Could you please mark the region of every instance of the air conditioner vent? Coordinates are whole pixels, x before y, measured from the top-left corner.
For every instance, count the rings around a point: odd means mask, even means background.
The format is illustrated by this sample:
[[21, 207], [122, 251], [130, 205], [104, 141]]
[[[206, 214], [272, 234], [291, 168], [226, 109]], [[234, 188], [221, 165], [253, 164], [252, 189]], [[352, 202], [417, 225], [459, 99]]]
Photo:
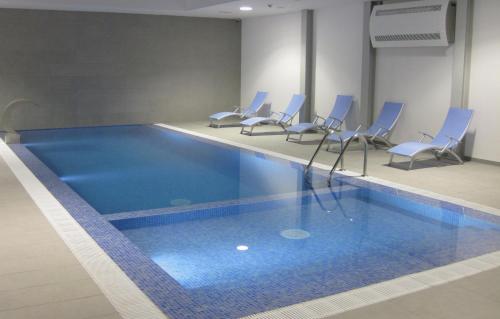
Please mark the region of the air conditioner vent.
[[448, 0], [419, 0], [421, 1], [402, 2], [378, 5], [374, 6], [370, 20], [370, 34], [373, 47], [377, 48], [386, 47], [412, 47], [435, 46], [447, 46], [454, 41], [455, 17], [455, 6]]
[[376, 15], [377, 16], [397, 15], [400, 14], [413, 14], [417, 13], [430, 12], [439, 11], [442, 9], [442, 5], [428, 5], [430, 6], [425, 6], [406, 8], [397, 9], [393, 9], [377, 10]]
[[376, 41], [412, 41], [433, 40], [437, 40], [441, 39], [441, 37], [440, 33], [422, 33], [420, 34], [407, 34], [387, 35], [375, 36]]

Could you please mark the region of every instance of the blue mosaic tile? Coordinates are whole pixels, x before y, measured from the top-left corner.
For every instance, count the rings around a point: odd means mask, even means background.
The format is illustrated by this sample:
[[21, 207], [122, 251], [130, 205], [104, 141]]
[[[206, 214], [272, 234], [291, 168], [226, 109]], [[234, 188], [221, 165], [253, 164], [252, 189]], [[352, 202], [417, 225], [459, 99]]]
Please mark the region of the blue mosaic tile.
[[[120, 213], [102, 216], [22, 145], [11, 145], [12, 149], [76, 220], [149, 298], [171, 318], [235, 318], [345, 291], [472, 257], [500, 249], [500, 242], [491, 239], [497, 237], [500, 218], [457, 205], [354, 178], [334, 174], [336, 187], [241, 201], [227, 201], [201, 205]], [[225, 272], [224, 267], [234, 262], [234, 249], [218, 254], [215, 263], [208, 263], [210, 272], [205, 275], [192, 274], [184, 279], [175, 272], [165, 271], [161, 258], [155, 261], [150, 249], [156, 245], [173, 245], [176, 241], [184, 243], [192, 250], [213, 240], [213, 234], [227, 232], [227, 236], [239, 236], [245, 230], [235, 231], [220, 226], [227, 222], [240, 219], [263, 228], [272, 227], [272, 221], [284, 227], [298, 223], [313, 234], [331, 239], [328, 245], [312, 241], [286, 241], [273, 237], [265, 247], [272, 249], [270, 255], [256, 255], [248, 261], [256, 267], [287, 259], [290, 265], [279, 264], [278, 270], [263, 273], [252, 279], [251, 275], [237, 271]], [[398, 223], [399, 218], [390, 211], [395, 208], [400, 216], [411, 216], [412, 222], [410, 228]], [[291, 258], [289, 249], [307, 244], [310, 249], [301, 251], [304, 255]], [[347, 240], [342, 236], [349, 228], [356, 231], [356, 240]], [[214, 258], [212, 252], [207, 249], [198, 254], [195, 258]], [[313, 169], [315, 175], [328, 176], [327, 172]], [[291, 218], [291, 212], [300, 212], [298, 220]], [[261, 240], [266, 244], [267, 238], [256, 236], [257, 246]], [[370, 223], [375, 215], [382, 223]], [[148, 232], [148, 238], [142, 236], [141, 231]], [[454, 236], [460, 239], [460, 244], [453, 240]], [[389, 224], [391, 232], [386, 231]]]

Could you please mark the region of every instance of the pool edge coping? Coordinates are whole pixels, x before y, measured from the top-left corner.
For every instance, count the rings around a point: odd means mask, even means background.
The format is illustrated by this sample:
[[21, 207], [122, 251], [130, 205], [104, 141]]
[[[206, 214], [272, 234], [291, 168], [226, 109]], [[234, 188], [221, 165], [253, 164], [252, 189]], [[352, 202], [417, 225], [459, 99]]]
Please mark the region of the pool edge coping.
[[52, 227], [63, 241], [120, 315], [123, 319], [148, 318], [168, 319], [167, 315], [163, 313], [126, 274], [71, 215], [67, 210], [6, 143], [1, 139], [0, 144], [0, 155], [20, 183]]
[[[344, 292], [283, 307], [243, 317], [241, 319], [292, 319], [325, 318], [413, 293], [474, 275], [489, 270], [500, 267], [500, 251], [490, 253], [447, 265], [408, 275]], [[363, 177], [351, 170], [337, 172], [348, 177], [353, 177], [380, 185], [389, 187], [434, 199], [448, 202], [493, 215], [500, 216], [500, 209], [410, 186], [401, 184], [370, 176]], [[162, 123], [155, 123], [157, 126], [247, 150], [260, 153], [301, 164], [307, 165], [308, 161], [300, 158], [249, 145], [244, 144]], [[320, 163], [313, 163], [312, 166], [320, 169], [329, 171], [330, 167]]]
[[[10, 148], [3, 140], [0, 144], [0, 154], [16, 177], [53, 227], [123, 318], [137, 318], [142, 315], [148, 318], [168, 318], [118, 266], [58, 201], [46, 187]], [[476, 274], [500, 266], [500, 251], [498, 251], [448, 265], [378, 283], [337, 294], [251, 315], [243, 318], [323, 318], [391, 299]], [[361, 177], [354, 172], [347, 171], [340, 173], [346, 176], [359, 178], [374, 183], [445, 201], [491, 214], [500, 216], [500, 209], [495, 208], [424, 190], [383, 180], [375, 177]], [[158, 126], [247, 150], [261, 153], [300, 164], [308, 164], [303, 159], [200, 133], [157, 122]], [[326, 165], [315, 163], [314, 167], [325, 170], [330, 168]]]
[[[496, 208], [489, 206], [461, 199], [451, 196], [441, 194], [415, 187], [394, 182], [371, 176], [362, 176], [358, 173], [348, 170], [336, 171], [337, 174], [353, 177], [368, 181], [377, 184], [394, 188], [439, 200], [446, 201], [462, 206], [494, 215], [500, 216], [500, 208]], [[155, 123], [154, 125], [187, 134], [214, 141], [250, 151], [261, 153], [281, 159], [304, 165], [308, 165], [308, 161], [301, 158], [276, 152], [261, 148], [205, 134], [163, 123]], [[312, 166], [322, 170], [330, 171], [331, 166], [319, 163], [313, 163]]]

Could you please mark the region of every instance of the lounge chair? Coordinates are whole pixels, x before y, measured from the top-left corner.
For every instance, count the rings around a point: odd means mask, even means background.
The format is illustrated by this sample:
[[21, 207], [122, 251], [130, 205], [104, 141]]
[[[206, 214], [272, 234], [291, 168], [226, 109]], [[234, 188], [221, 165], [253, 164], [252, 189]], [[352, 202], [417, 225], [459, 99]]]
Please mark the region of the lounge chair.
[[[421, 131], [422, 137], [419, 142], [406, 142], [398, 145], [388, 150], [391, 154], [389, 164], [391, 166], [394, 155], [410, 157], [410, 163], [408, 169], [412, 169], [415, 158], [417, 154], [427, 151], [433, 151], [437, 159], [440, 159], [442, 155], [446, 153], [450, 154], [462, 165], [463, 161], [455, 151], [465, 135], [471, 121], [473, 113], [473, 110], [455, 107], [451, 107], [449, 110], [443, 126], [439, 132], [435, 137]], [[427, 137], [433, 139], [428, 143], [424, 143], [423, 140]]]
[[344, 131], [340, 133], [334, 133], [327, 137], [328, 145], [327, 151], [329, 149], [331, 142], [341, 143], [342, 147], [345, 142], [354, 135], [362, 135], [376, 147], [376, 141], [381, 141], [389, 147], [393, 146], [388, 139], [402, 112], [404, 105], [403, 103], [393, 102], [385, 102], [383, 107], [377, 119], [366, 131], [354, 132], [356, 131]]
[[[213, 114], [209, 116], [210, 122], [209, 126], [215, 127], [214, 122], [218, 122], [229, 117], [249, 118], [250, 117], [255, 116], [263, 105], [267, 97], [268, 92], [264, 92], [258, 91], [256, 94], [249, 107], [244, 109], [239, 106], [232, 112], [221, 112]], [[220, 127], [220, 124], [217, 124], [217, 127]]]
[[316, 114], [316, 116], [312, 123], [299, 123], [286, 128], [287, 134], [286, 142], [287, 141], [291, 140], [290, 135], [293, 134], [300, 134], [299, 139], [292, 139], [301, 142], [303, 134], [309, 131], [326, 130], [338, 130], [341, 126], [345, 119], [352, 105], [353, 100], [353, 96], [339, 95], [336, 98], [335, 103], [328, 117], [324, 118]]
[[[241, 134], [245, 134], [252, 135], [254, 127], [264, 123], [277, 125], [281, 126], [284, 131], [286, 126], [290, 125], [296, 115], [300, 110], [304, 103], [305, 99], [305, 95], [299, 94], [294, 94], [289, 104], [284, 112], [272, 112], [270, 117], [253, 117], [245, 120], [240, 123], [242, 125]], [[248, 126], [251, 130], [247, 130]]]

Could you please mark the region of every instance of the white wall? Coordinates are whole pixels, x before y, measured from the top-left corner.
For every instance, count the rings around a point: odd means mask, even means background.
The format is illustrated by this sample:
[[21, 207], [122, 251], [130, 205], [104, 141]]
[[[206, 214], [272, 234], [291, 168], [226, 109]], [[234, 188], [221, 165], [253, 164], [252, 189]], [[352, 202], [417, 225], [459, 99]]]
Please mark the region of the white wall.
[[417, 131], [424, 131], [434, 135], [440, 129], [451, 103], [452, 70], [453, 56], [453, 46], [446, 48], [385, 48], [376, 50], [375, 96], [374, 101], [375, 105], [374, 116], [378, 115], [385, 101], [405, 102], [405, 108], [399, 120], [390, 141], [397, 143], [410, 140], [417, 140], [420, 136]]
[[472, 130], [472, 157], [500, 162], [500, 21], [499, 17], [500, 7], [500, 0], [474, 0], [474, 7], [472, 50], [469, 105], [475, 112], [471, 126]]
[[242, 24], [242, 58], [241, 81], [241, 105], [248, 105], [258, 90], [269, 91], [268, 101], [272, 102], [272, 110], [281, 111], [285, 109], [293, 94], [300, 93], [301, 37], [301, 13], [294, 13], [285, 15], [249, 18], [243, 19]]
[[358, 111], [361, 88], [362, 33], [363, 29], [363, 2], [352, 1], [339, 2], [327, 8], [316, 10], [314, 19], [315, 23], [314, 30], [316, 44], [315, 49], [316, 66], [315, 71], [315, 111], [323, 116], [328, 115], [334, 102], [336, 95], [341, 94], [353, 95], [355, 99], [354, 106], [346, 122], [350, 129], [358, 124]]

